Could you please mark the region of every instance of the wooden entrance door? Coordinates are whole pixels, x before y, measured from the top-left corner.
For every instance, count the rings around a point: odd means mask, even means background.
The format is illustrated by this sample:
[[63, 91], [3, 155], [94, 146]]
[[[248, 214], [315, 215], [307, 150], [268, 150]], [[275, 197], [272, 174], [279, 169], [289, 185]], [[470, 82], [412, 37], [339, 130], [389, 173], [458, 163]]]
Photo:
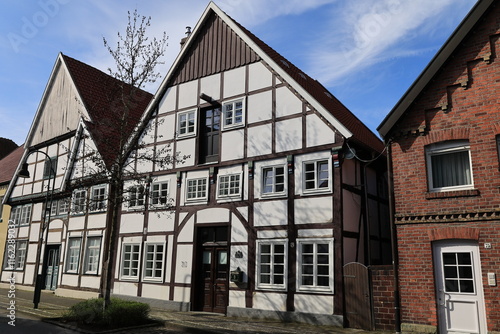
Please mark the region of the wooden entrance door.
[[435, 242], [434, 247], [434, 256], [436, 284], [437, 289], [436, 293], [438, 308], [438, 316], [440, 333], [487, 333], [484, 300], [478, 247], [477, 243], [468, 242], [454, 240], [450, 241]]
[[196, 285], [194, 291], [194, 309], [200, 311], [209, 312], [226, 313], [228, 301], [228, 296], [229, 262], [227, 240], [227, 226], [222, 227], [204, 227], [198, 229], [197, 261], [197, 265], [195, 269]]
[[47, 253], [45, 263], [46, 263], [45, 268], [45, 289], [50, 290], [55, 290], [57, 286], [58, 273], [59, 269], [59, 250], [60, 246], [59, 245], [55, 246], [47, 246]]
[[349, 263], [344, 266], [345, 305], [345, 316], [347, 324], [347, 327], [369, 330], [374, 330], [372, 311], [372, 303], [369, 274], [369, 271], [367, 267], [360, 263]]

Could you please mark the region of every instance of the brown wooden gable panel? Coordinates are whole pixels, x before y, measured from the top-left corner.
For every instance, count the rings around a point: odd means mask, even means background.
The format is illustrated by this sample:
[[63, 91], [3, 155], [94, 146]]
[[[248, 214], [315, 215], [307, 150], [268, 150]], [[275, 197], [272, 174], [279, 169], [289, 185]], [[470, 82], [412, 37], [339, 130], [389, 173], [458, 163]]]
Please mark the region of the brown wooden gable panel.
[[178, 84], [221, 72], [255, 62], [260, 60], [260, 57], [252, 50], [246, 44], [234, 31], [216, 15], [212, 14], [207, 20], [190, 46], [171, 81], [174, 84]]

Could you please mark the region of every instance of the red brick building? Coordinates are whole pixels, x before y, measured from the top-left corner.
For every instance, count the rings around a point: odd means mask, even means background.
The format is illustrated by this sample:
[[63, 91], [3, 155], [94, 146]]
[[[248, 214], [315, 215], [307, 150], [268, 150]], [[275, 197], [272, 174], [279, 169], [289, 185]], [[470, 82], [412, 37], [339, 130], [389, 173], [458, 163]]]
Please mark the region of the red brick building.
[[402, 330], [448, 333], [483, 333], [500, 331], [500, 289], [497, 282], [500, 271], [500, 88], [500, 60], [497, 55], [500, 45], [500, 2], [495, 0], [480, 0], [377, 129], [389, 146], [389, 157], [392, 165], [393, 219], [397, 235], [399, 258], [398, 267]]

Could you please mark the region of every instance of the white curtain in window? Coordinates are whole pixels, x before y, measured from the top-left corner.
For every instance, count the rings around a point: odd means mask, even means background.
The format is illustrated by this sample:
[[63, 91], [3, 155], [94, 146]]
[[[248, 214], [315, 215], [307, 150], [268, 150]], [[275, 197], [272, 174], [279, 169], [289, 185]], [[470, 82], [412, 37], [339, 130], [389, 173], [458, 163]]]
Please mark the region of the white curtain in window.
[[432, 167], [433, 187], [438, 188], [456, 186], [467, 185], [472, 184], [469, 157], [469, 151], [460, 151], [462, 152], [457, 152], [435, 155], [431, 157], [432, 161]]

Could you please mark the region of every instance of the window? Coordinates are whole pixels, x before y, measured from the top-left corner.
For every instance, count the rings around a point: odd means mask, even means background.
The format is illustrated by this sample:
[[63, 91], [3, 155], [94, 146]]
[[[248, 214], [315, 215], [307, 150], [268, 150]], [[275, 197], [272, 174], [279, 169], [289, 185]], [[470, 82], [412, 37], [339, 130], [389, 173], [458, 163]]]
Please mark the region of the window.
[[55, 177], [57, 169], [57, 157], [51, 157], [50, 159], [46, 158], [44, 166], [43, 178], [45, 179], [49, 179], [50, 178]]
[[84, 213], [86, 209], [86, 190], [75, 190], [73, 193], [73, 199], [72, 204], [73, 210], [72, 208], [73, 213]]
[[194, 110], [190, 110], [192, 111], [189, 111], [178, 113], [178, 135], [179, 137], [186, 136], [193, 134], [195, 134], [196, 128], [196, 111]]
[[285, 166], [275, 166], [273, 167], [266, 167], [262, 169], [262, 195], [268, 195], [285, 194]]
[[87, 274], [97, 274], [98, 272], [99, 259], [100, 255], [101, 237], [97, 236], [98, 237], [88, 237], [87, 240], [85, 260], [85, 264], [84, 273]]
[[241, 178], [241, 174], [233, 174], [231, 175], [219, 175], [218, 180], [218, 189], [217, 193], [219, 198], [226, 198], [233, 197], [241, 195], [241, 184], [240, 180]]
[[257, 272], [257, 287], [259, 288], [286, 289], [286, 278], [287, 268], [286, 264], [287, 258], [287, 246], [286, 241], [282, 240], [276, 241], [269, 241], [257, 241], [257, 259], [258, 263]]
[[122, 265], [121, 274], [122, 278], [129, 279], [138, 278], [139, 263], [140, 249], [140, 244], [124, 244], [122, 254]]
[[453, 141], [444, 143], [432, 144], [426, 148], [428, 172], [429, 184], [429, 191], [435, 191], [452, 190], [469, 189], [473, 187], [471, 159], [470, 158], [470, 147], [467, 141]]
[[333, 292], [333, 239], [298, 239], [298, 280], [298, 286], [299, 290]]
[[328, 160], [319, 160], [321, 161], [305, 162], [304, 165], [304, 191], [325, 190], [330, 189], [330, 179], [329, 164]]
[[68, 247], [66, 265], [66, 272], [71, 273], [77, 273], [78, 269], [80, 254], [81, 238], [70, 238], [68, 242]]
[[144, 279], [158, 280], [162, 280], [163, 274], [164, 250], [165, 248], [163, 244], [146, 244], [145, 248], [144, 273]]
[[6, 245], [4, 257], [4, 269], [9, 270], [23, 270], [25, 262], [28, 240], [18, 240], [13, 243], [7, 243]]
[[187, 180], [187, 192], [186, 194], [188, 202], [190, 200], [195, 200], [206, 199], [207, 197], [207, 179], [205, 178], [200, 178], [196, 179], [193, 179]]
[[10, 216], [10, 220], [14, 225], [19, 226], [24, 226], [29, 225], [31, 218], [31, 204], [26, 204], [28, 205], [17, 206], [12, 208], [11, 211]]
[[151, 202], [152, 204], [157, 206], [166, 205], [168, 201], [168, 182], [160, 182], [158, 183], [153, 183], [152, 185]]
[[200, 124], [199, 147], [199, 163], [201, 164], [213, 162], [217, 162], [219, 158], [219, 149], [221, 121], [221, 109], [212, 107], [200, 110]]
[[69, 211], [69, 199], [67, 198], [65, 199], [60, 199], [58, 202], [58, 214], [60, 215], [67, 214]]
[[244, 125], [244, 102], [243, 98], [238, 100], [231, 101], [223, 103], [223, 129]]
[[91, 211], [104, 211], [106, 208], [106, 188], [105, 184], [100, 186], [95, 186], [92, 188], [91, 199]]
[[443, 267], [445, 292], [458, 293], [474, 293], [474, 278], [473, 271], [472, 254], [469, 252], [462, 252], [454, 253], [442, 252], [442, 259]]
[[134, 186], [129, 188], [128, 193], [129, 191], [129, 207], [131, 208], [135, 208], [144, 206], [145, 200], [145, 193], [144, 186]]

